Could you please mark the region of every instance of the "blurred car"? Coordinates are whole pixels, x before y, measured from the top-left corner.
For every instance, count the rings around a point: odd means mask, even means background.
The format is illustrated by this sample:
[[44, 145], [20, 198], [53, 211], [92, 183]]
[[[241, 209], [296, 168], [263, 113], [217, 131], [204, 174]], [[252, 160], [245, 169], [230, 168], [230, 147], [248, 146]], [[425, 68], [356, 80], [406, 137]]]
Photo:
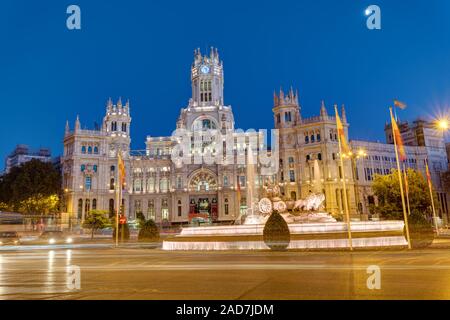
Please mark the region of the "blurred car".
[[6, 232], [0, 232], [0, 246], [5, 245], [20, 245], [21, 243], [20, 238], [17, 232], [13, 231], [8, 231]]
[[1, 212], [0, 210], [0, 224], [11, 224], [9, 225], [16, 224], [22, 224], [23, 222], [23, 218], [22, 214], [11, 212]]
[[61, 231], [44, 231], [39, 237], [39, 242], [44, 242], [50, 244], [69, 244], [73, 243], [73, 238], [69, 235], [68, 235]]

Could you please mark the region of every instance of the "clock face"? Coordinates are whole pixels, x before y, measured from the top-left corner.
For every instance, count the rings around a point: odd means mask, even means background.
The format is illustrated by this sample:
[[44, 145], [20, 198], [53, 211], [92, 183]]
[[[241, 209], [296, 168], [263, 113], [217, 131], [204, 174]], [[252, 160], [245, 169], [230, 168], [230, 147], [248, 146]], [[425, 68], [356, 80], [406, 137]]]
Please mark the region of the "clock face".
[[205, 65], [201, 67], [201, 71], [204, 75], [205, 74], [209, 73], [210, 69], [208, 66]]

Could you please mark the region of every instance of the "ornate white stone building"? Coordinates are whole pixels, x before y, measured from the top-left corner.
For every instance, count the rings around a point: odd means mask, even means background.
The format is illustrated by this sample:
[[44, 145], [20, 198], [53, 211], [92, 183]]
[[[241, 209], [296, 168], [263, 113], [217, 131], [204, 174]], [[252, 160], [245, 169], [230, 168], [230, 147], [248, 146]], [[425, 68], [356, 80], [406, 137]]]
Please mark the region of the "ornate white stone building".
[[[158, 222], [186, 223], [193, 218], [208, 218], [213, 221], [234, 221], [245, 208], [245, 149], [252, 137], [259, 138], [260, 134], [236, 132], [234, 118], [231, 106], [224, 105], [224, 81], [223, 66], [216, 49], [211, 49], [210, 56], [202, 56], [200, 50], [196, 50], [191, 72], [192, 96], [187, 107], [182, 109], [176, 124], [176, 129], [200, 134], [189, 136], [190, 141], [189, 159], [204, 153], [206, 149], [216, 155], [221, 152], [226, 160], [227, 141], [206, 141], [201, 132], [215, 130], [224, 135], [231, 132], [231, 161], [221, 161], [207, 165], [204, 161], [176, 165], [171, 156], [177, 143], [173, 137], [147, 137], [145, 151], [130, 151], [130, 134], [131, 120], [129, 103], [123, 104], [120, 100], [115, 104], [108, 100], [102, 128], [95, 131], [82, 129], [78, 117], [72, 132], [67, 124], [64, 138], [63, 179], [68, 214], [82, 220], [90, 209], [108, 210], [113, 217], [115, 210], [115, 186], [117, 178], [117, 151], [121, 149], [125, 160], [127, 176], [122, 205], [127, 216], [132, 219], [140, 212]], [[244, 163], [238, 161], [238, 157], [244, 159]]]
[[[321, 106], [319, 116], [307, 118], [302, 118], [298, 95], [291, 90], [287, 95], [282, 91], [274, 97], [274, 114], [275, 128], [280, 129], [280, 173], [278, 177], [285, 197], [291, 199], [304, 198], [311, 192], [323, 192], [326, 197], [326, 209], [332, 213], [343, 214], [344, 206], [342, 175], [342, 169], [340, 164], [335, 115], [329, 115], [323, 101]], [[351, 215], [353, 219], [366, 218], [370, 213], [370, 205], [378, 203], [371, 187], [375, 174], [385, 175], [397, 168], [390, 124], [385, 126], [386, 143], [355, 140], [350, 140], [350, 145], [354, 156], [345, 158], [343, 171], [345, 175], [348, 203]], [[406, 122], [399, 124], [408, 158], [404, 163], [406, 167], [418, 170], [425, 176], [425, 161], [428, 161], [433, 184], [439, 201], [437, 205], [439, 216], [449, 222], [448, 193], [441, 181], [441, 173], [447, 170], [447, 157], [443, 133], [430, 123], [418, 119], [411, 125]], [[345, 133], [348, 141], [348, 124], [344, 105], [340, 110]]]

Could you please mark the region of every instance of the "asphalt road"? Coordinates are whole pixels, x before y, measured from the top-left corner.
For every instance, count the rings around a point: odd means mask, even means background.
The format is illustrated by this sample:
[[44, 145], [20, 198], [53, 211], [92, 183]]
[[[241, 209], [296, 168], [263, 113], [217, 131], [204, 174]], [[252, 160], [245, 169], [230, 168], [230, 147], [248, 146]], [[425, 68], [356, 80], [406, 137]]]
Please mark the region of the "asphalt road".
[[[165, 252], [158, 249], [134, 248], [116, 249], [112, 248], [54, 249], [46, 249], [11, 252], [0, 252], [0, 299], [207, 299], [287, 299], [291, 300], [304, 299], [450, 299], [450, 249], [430, 249], [418, 251], [338, 252], [289, 252], [283, 253], [261, 252]], [[367, 268], [373, 265], [379, 266], [381, 273], [381, 290], [369, 290], [367, 286]], [[67, 288], [68, 273], [74, 265], [80, 268], [80, 290]]]

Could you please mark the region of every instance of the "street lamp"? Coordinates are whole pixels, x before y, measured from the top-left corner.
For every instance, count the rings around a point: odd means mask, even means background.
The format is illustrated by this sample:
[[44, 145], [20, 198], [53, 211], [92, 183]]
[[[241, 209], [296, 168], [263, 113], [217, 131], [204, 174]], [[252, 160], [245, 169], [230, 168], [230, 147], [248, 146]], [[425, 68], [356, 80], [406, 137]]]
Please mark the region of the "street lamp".
[[448, 130], [450, 126], [449, 119], [447, 118], [436, 119], [436, 127], [439, 129], [443, 131], [448, 131]]
[[347, 155], [351, 160], [352, 171], [354, 183], [354, 187], [355, 199], [358, 213], [362, 214], [362, 213], [359, 206], [360, 203], [359, 198], [359, 194], [356, 185], [356, 178], [357, 174], [356, 169], [356, 161], [361, 158], [367, 157], [367, 153], [364, 149], [360, 148], [356, 153], [354, 153], [350, 151]]

